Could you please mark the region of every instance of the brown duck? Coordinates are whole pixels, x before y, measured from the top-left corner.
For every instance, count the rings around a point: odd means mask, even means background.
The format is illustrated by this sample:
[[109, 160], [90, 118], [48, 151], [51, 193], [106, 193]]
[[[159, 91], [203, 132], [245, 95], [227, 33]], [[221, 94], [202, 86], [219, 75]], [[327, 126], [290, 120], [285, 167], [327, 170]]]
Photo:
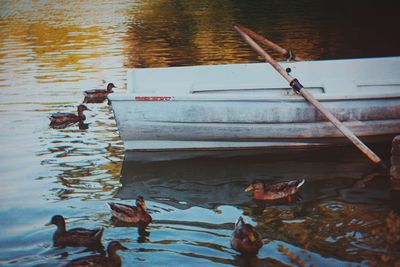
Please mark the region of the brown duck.
[[129, 223], [139, 223], [143, 225], [147, 225], [152, 222], [152, 217], [148, 214], [147, 209], [144, 198], [142, 196], [138, 196], [136, 200], [136, 206], [129, 205], [120, 203], [108, 203], [111, 209], [112, 216], [118, 220]]
[[129, 249], [122, 245], [117, 241], [114, 241], [110, 242], [107, 248], [107, 256], [99, 255], [88, 256], [80, 258], [77, 259], [72, 261], [66, 265], [65, 266], [73, 267], [73, 266], [77, 267], [78, 266], [82, 267], [86, 266], [111, 267], [118, 267], [122, 266], [122, 260], [120, 256], [116, 253], [119, 250], [127, 250]]
[[262, 181], [258, 180], [255, 181], [245, 189], [245, 193], [246, 192], [253, 190], [252, 196], [254, 200], [272, 200], [284, 198], [288, 198], [289, 203], [292, 199], [292, 195], [294, 195], [304, 183], [306, 181], [303, 179], [301, 180], [297, 179], [289, 181], [267, 185]]
[[88, 247], [101, 245], [101, 241], [104, 229], [105, 228], [96, 229], [92, 230], [83, 228], [77, 228], [71, 229], [67, 231], [65, 221], [62, 215], [55, 215], [47, 225], [53, 224], [57, 226], [57, 229], [53, 236], [53, 239], [55, 246], [74, 246], [72, 247], [81, 246]]
[[69, 125], [79, 122], [83, 122], [86, 118], [84, 114], [82, 113], [86, 110], [90, 110], [84, 105], [79, 105], [77, 108], [77, 114], [71, 113], [55, 113], [50, 116], [50, 127], [55, 128], [64, 128]]
[[236, 250], [243, 254], [252, 255], [256, 255], [262, 246], [263, 244], [261, 236], [254, 228], [253, 226], [249, 224], [240, 216], [235, 226], [231, 239], [231, 246]]
[[116, 87], [113, 83], [108, 83], [107, 88], [108, 89], [98, 89], [88, 90], [84, 91], [84, 97], [85, 95], [84, 103], [89, 103], [93, 102], [95, 103], [103, 101], [106, 99], [108, 94], [113, 93], [113, 88], [117, 88]]

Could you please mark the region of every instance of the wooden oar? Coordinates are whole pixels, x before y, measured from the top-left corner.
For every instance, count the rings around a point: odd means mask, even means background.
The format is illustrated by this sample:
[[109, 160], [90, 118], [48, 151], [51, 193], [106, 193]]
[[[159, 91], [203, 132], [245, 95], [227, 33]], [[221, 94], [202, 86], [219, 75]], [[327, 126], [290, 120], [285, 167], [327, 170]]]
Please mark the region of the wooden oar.
[[320, 112], [340, 131], [358, 148], [372, 161], [376, 164], [380, 164], [384, 168], [386, 168], [381, 159], [372, 151], [344, 125], [329, 111], [324, 107], [307, 91], [304, 88], [297, 79], [290, 76], [287, 72], [283, 70], [281, 66], [266, 52], [250, 37], [240, 29], [236, 25], [234, 27], [238, 32], [245, 40], [259, 55], [263, 56], [266, 61], [272, 65], [274, 69], [278, 71], [289, 83], [293, 90], [301, 95], [310, 103]]
[[295, 55], [292, 50], [283, 48], [264, 37], [256, 33], [250, 29], [241, 25], [237, 24], [233, 27], [238, 28], [243, 32], [249, 36], [270, 47], [274, 50], [279, 53], [289, 61], [302, 61], [303, 59]]

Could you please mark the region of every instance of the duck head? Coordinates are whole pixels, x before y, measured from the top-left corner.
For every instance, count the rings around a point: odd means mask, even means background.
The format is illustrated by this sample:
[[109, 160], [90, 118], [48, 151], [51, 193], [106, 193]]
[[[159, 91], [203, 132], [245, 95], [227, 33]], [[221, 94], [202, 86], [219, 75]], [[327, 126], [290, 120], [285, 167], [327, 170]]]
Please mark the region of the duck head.
[[107, 248], [107, 251], [109, 255], [113, 255], [118, 250], [124, 250], [124, 251], [128, 250], [128, 248], [122, 245], [120, 242], [116, 241], [111, 241], [113, 242], [110, 242]]
[[245, 192], [248, 192], [253, 190], [257, 192], [257, 191], [260, 192], [260, 191], [263, 192], [265, 187], [265, 185], [263, 181], [259, 180], [256, 180], [252, 182], [245, 190]]
[[113, 93], [112, 92], [114, 91], [112, 89], [117, 87], [112, 83], [108, 83], [107, 88], [107, 92]]
[[52, 225], [56, 225], [58, 229], [65, 229], [65, 218], [64, 220], [63, 216], [59, 215], [54, 215], [50, 221], [50, 222], [45, 225], [47, 226]]
[[143, 209], [144, 210], [148, 209], [147, 208], [147, 206], [143, 197], [142, 196], [138, 196], [136, 200], [136, 206]]
[[77, 107], [78, 113], [81, 113], [86, 110], [90, 110], [84, 105], [82, 104]]
[[84, 105], [82, 104], [77, 107], [78, 115], [81, 119], [82, 120], [86, 119], [85, 118], [85, 116], [83, 114], [84, 111], [89, 110], [91, 110]]

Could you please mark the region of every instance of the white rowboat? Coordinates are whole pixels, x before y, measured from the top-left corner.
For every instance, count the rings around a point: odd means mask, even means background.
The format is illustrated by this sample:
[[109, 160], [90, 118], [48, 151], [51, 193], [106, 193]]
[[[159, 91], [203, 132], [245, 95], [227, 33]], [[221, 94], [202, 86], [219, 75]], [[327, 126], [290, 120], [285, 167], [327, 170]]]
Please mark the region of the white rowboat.
[[[349, 144], [348, 140], [312, 106], [300, 96], [294, 94], [287, 82], [267, 63], [252, 63], [246, 64], [211, 65], [203, 66], [138, 69], [129, 70], [127, 76], [127, 94], [121, 95], [114, 94], [109, 95], [120, 134], [126, 150], [138, 152], [199, 152], [203, 155], [228, 150], [242, 151], [257, 150], [265, 152], [279, 150], [306, 149]], [[290, 62], [279, 63], [285, 69], [290, 69], [291, 76], [298, 78], [306, 89], [356, 135], [366, 143], [388, 141], [395, 135], [400, 133], [400, 57]]]

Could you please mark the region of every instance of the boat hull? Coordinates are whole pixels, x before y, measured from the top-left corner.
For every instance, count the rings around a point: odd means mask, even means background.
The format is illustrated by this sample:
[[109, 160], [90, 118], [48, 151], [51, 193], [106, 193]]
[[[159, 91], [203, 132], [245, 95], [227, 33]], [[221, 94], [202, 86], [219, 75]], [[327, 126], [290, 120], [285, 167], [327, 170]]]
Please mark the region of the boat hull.
[[[274, 77], [269, 85], [260, 87], [250, 86], [219, 85], [217, 89], [206, 86], [201, 90], [192, 85], [185, 92], [184, 88], [171, 89], [172, 94], [161, 90], [154, 92], [129, 89], [127, 95], [114, 95], [110, 97], [118, 127], [126, 150], [142, 152], [195, 151], [210, 151], [215, 155], [215, 151], [250, 150], [275, 151], [297, 149], [311, 149], [349, 144], [348, 140], [312, 106], [301, 97], [292, 93], [288, 85], [276, 83], [274, 74], [270, 70], [266, 74]], [[350, 81], [347, 88], [335, 89], [326, 85], [306, 87], [318, 100], [363, 141], [370, 142], [389, 142], [393, 136], [400, 133], [400, 82], [395, 81], [397, 73], [392, 71], [390, 77], [383, 77], [384, 81], [359, 82], [363, 77], [354, 76], [358, 79], [346, 79]], [[222, 76], [237, 72], [252, 79], [257, 79], [253, 74], [266, 65], [255, 64], [229, 65], [230, 72], [223, 71], [226, 66], [209, 66], [209, 77], [219, 71]], [[319, 61], [300, 65], [291, 65], [307, 83], [312, 84], [317, 82], [307, 80], [308, 75], [304, 69], [321, 67]], [[385, 60], [364, 60], [344, 61], [344, 66], [362, 64], [359, 66], [378, 64], [385, 66]], [[400, 67], [400, 58], [390, 58], [391, 67]], [[192, 72], [203, 71], [203, 77], [208, 78], [203, 67], [193, 67]], [[360, 88], [354, 89], [355, 84], [363, 84], [368, 90], [360, 92]], [[179, 68], [170, 68], [163, 71], [180, 72]], [[329, 62], [323, 62], [322, 66], [333, 68]]]

